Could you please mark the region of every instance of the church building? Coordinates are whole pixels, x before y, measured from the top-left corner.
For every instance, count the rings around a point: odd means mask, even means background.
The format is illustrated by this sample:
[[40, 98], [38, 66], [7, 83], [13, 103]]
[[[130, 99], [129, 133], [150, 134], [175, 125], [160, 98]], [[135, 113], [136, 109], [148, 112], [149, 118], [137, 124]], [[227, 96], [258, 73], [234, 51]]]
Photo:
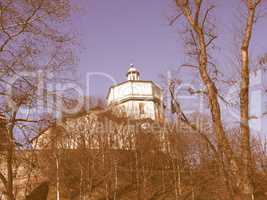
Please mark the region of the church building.
[[111, 86], [108, 92], [107, 99], [108, 106], [117, 111], [124, 114], [128, 117], [135, 119], [151, 119], [157, 121], [161, 121], [163, 118], [163, 100], [162, 89], [156, 84], [152, 81], [146, 80], [141, 80], [139, 71], [132, 65], [131, 65], [126, 75], [127, 80], [123, 82], [116, 85]]

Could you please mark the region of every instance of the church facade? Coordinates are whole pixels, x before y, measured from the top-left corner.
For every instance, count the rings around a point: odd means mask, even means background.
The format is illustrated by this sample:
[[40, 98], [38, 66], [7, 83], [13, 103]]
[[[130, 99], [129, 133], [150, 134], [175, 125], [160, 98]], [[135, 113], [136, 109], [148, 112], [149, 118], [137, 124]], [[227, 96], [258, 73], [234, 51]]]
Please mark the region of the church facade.
[[132, 65], [131, 65], [126, 75], [127, 76], [127, 80], [123, 82], [116, 85], [111, 86], [108, 92], [107, 99], [108, 106], [109, 106], [117, 112], [125, 114], [128, 117], [135, 119], [146, 119], [148, 118], [157, 121], [163, 120], [163, 98], [162, 89], [156, 84], [153, 81], [143, 80], [140, 79], [140, 72]]

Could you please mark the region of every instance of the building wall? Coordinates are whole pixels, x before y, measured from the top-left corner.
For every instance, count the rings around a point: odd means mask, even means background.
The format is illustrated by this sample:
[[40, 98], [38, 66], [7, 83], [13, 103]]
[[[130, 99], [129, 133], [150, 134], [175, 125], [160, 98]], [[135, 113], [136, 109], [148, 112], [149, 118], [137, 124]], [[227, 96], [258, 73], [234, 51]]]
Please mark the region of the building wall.
[[[157, 119], [157, 115], [158, 115], [157, 111], [158, 109], [156, 104], [152, 101], [145, 101], [135, 100], [132, 100], [128, 101], [118, 105], [119, 110], [121, 110], [121, 112], [126, 113], [127, 116], [135, 118], [150, 118], [154, 120]], [[141, 107], [143, 107], [143, 109], [142, 109]], [[143, 112], [141, 111], [143, 110]]]
[[138, 97], [154, 97], [161, 98], [161, 92], [159, 88], [155, 86], [152, 82], [141, 82], [134, 81], [136, 82], [130, 81], [129, 81], [111, 88], [108, 97], [108, 104], [110, 104], [113, 102], [117, 102], [128, 97], [133, 97], [131, 96]]

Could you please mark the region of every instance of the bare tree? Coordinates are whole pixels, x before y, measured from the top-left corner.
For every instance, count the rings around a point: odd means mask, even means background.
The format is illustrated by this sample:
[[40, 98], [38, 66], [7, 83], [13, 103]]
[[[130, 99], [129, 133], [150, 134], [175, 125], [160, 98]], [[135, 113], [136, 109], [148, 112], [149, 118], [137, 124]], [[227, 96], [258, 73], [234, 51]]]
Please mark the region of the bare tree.
[[243, 33], [243, 38], [241, 48], [241, 72], [240, 95], [240, 110], [241, 132], [242, 136], [241, 140], [242, 166], [242, 188], [243, 192], [249, 196], [248, 199], [252, 196], [254, 192], [254, 188], [252, 178], [253, 174], [252, 171], [251, 148], [250, 142], [249, 113], [249, 92], [250, 82], [249, 84], [250, 78], [250, 64], [249, 49], [251, 42], [251, 38], [253, 31], [253, 27], [255, 23], [256, 13], [257, 8], [261, 2], [261, 0], [247, 0], [245, 2], [247, 10], [246, 22], [245, 29]]
[[[72, 57], [71, 52], [63, 48], [71, 39], [68, 35], [60, 31], [59, 24], [65, 21], [69, 15], [70, 11], [70, 2], [66, 0], [60, 2], [39, 0], [33, 1], [4, 0], [0, 2], [0, 97], [1, 108], [0, 113], [4, 116], [6, 123], [5, 132], [8, 143], [6, 150], [6, 156], [7, 176], [1, 173], [0, 177], [6, 191], [9, 200], [15, 200], [14, 189], [14, 160], [18, 145], [26, 147], [33, 136], [39, 132], [40, 123], [46, 121], [32, 112], [37, 109], [39, 105], [38, 101], [43, 101], [45, 93], [47, 94], [47, 90], [43, 87], [37, 70], [42, 70], [39, 74], [51, 73], [56, 73], [62, 71], [65, 66], [71, 63]], [[16, 138], [19, 133], [25, 136], [23, 142], [20, 143]], [[28, 111], [27, 115], [21, 113], [23, 109]], [[58, 47], [62, 47], [62, 51], [58, 51]]]
[[[255, 22], [256, 9], [262, 1], [244, 1], [246, 5], [247, 11], [246, 25], [241, 46], [240, 53], [242, 65], [241, 70], [240, 99], [240, 114], [241, 122], [240, 126], [242, 135], [240, 141], [241, 149], [240, 151], [242, 155], [239, 161], [237, 158], [239, 156], [234, 154], [226, 134], [222, 120], [220, 104], [219, 103], [219, 99], [225, 100], [218, 92], [218, 87], [216, 84], [216, 74], [218, 74], [218, 66], [211, 61], [211, 52], [213, 43], [217, 36], [214, 32], [214, 25], [210, 23], [210, 13], [216, 7], [213, 5], [209, 5], [207, 1], [199, 0], [192, 1], [186, 0], [176, 0], [176, 6], [179, 12], [175, 20], [182, 16], [185, 18], [187, 26], [187, 32], [191, 39], [187, 43], [190, 48], [189, 56], [194, 58], [198, 61], [196, 65], [186, 64], [192, 66], [198, 70], [201, 80], [205, 87], [204, 95], [207, 95], [214, 131], [216, 135], [216, 139], [218, 154], [218, 160], [220, 164], [221, 174], [223, 178], [228, 195], [227, 198], [232, 199], [239, 197], [249, 199], [253, 198], [254, 188], [253, 190], [252, 173], [252, 167], [250, 139], [250, 133], [248, 124], [249, 120], [249, 47], [254, 24]], [[215, 73], [215, 77], [213, 77], [210, 71], [211, 67]]]

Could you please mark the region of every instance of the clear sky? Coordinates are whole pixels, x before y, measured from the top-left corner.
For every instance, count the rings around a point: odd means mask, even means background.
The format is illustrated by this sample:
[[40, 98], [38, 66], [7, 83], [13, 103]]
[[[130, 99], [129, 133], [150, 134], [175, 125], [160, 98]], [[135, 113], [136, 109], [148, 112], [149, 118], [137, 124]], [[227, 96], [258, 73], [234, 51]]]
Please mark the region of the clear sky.
[[[134, 63], [141, 73], [141, 78], [160, 82], [159, 75], [166, 74], [169, 69], [177, 69], [185, 60], [182, 37], [178, 32], [178, 26], [170, 27], [169, 22], [170, 18], [175, 15], [175, 11], [173, 7], [173, 0], [75, 0], [81, 10], [72, 17], [72, 29], [77, 33], [79, 45], [77, 48], [77, 57], [78, 59], [77, 68], [80, 84], [85, 85], [86, 73], [105, 73], [112, 77], [119, 82], [125, 80], [125, 75], [130, 64]], [[241, 1], [225, 0], [212, 0], [209, 2], [217, 4], [216, 16], [215, 16], [218, 27], [219, 36], [218, 43], [221, 48], [218, 53], [218, 61], [222, 63], [227, 63], [228, 66], [224, 65], [224, 71], [231, 67], [231, 62], [226, 60], [230, 58], [234, 48], [233, 42], [235, 33], [240, 31], [236, 25], [240, 23], [235, 12], [239, 7]], [[251, 50], [256, 55], [267, 51], [267, 21], [265, 16], [256, 27], [255, 38], [257, 38], [257, 43], [252, 46]], [[90, 95], [105, 96], [109, 86], [113, 83], [103, 76], [95, 76], [90, 82]], [[227, 46], [227, 41], [232, 44]]]

